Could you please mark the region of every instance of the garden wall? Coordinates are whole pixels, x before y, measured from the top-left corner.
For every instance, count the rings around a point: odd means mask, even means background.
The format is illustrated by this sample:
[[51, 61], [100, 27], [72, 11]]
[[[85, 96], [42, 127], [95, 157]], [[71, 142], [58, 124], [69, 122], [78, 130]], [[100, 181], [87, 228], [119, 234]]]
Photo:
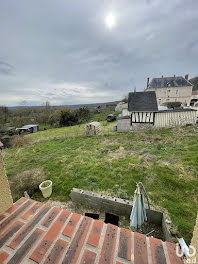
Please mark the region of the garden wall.
[[[74, 203], [78, 203], [83, 205], [84, 206], [89, 207], [107, 212], [118, 215], [130, 217], [131, 212], [133, 204], [133, 201], [116, 198], [109, 196], [105, 195], [82, 190], [75, 188], [73, 188], [71, 192], [71, 198]], [[150, 221], [155, 224], [162, 225], [162, 227], [164, 235], [166, 241], [172, 241], [172, 237], [170, 232], [171, 224], [170, 218], [166, 215], [161, 212], [151, 208], [150, 215]], [[146, 205], [147, 216], [149, 212], [148, 208]]]

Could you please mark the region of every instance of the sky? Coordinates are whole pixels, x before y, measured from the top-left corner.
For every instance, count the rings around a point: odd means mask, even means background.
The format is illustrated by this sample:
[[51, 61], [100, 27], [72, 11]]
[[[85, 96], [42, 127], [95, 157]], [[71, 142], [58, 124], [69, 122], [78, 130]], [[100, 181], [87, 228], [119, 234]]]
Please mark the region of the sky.
[[[143, 91], [146, 86], [147, 77], [153, 78], [157, 77], [189, 74], [190, 78], [198, 75], [198, 0], [97, 0], [74, 0], [70, 1], [60, 0], [19, 0], [15, 1], [7, 0], [0, 0], [0, 105], [14, 106], [19, 105], [41, 105], [48, 101], [53, 105], [61, 105], [108, 102], [122, 99], [131, 91]], [[115, 23], [114, 27], [108, 27], [105, 22], [108, 14], [114, 15]]]

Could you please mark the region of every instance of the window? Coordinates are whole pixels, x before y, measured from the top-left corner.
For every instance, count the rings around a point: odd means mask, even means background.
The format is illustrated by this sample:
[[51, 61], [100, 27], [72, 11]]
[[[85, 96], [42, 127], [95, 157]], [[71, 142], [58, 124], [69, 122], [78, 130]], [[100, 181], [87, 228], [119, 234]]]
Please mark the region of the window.
[[161, 99], [159, 99], [159, 105], [161, 105]]
[[160, 89], [159, 92], [159, 96], [162, 96], [162, 89]]
[[177, 99], [175, 99], [175, 102], [177, 102]]
[[179, 92], [177, 88], [176, 93], [176, 95], [178, 95], [178, 91]]

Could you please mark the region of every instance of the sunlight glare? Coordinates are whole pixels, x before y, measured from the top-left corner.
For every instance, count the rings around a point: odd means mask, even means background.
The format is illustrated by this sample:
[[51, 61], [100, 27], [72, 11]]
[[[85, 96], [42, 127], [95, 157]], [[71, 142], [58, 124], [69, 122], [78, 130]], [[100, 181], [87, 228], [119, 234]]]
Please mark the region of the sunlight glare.
[[105, 19], [105, 23], [108, 28], [110, 29], [114, 27], [115, 27], [116, 23], [116, 19], [114, 14], [113, 13], [109, 13], [106, 17]]

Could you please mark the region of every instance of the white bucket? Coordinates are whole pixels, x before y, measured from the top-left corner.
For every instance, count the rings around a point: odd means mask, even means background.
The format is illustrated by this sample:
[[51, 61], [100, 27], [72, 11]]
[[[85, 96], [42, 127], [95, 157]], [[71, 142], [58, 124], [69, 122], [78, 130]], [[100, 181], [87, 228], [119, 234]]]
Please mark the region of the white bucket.
[[[48, 180], [45, 180], [47, 181], [43, 181], [39, 186], [39, 190], [40, 189], [44, 198], [47, 198], [51, 196], [52, 192], [52, 181]], [[48, 186], [45, 186], [46, 185]]]

